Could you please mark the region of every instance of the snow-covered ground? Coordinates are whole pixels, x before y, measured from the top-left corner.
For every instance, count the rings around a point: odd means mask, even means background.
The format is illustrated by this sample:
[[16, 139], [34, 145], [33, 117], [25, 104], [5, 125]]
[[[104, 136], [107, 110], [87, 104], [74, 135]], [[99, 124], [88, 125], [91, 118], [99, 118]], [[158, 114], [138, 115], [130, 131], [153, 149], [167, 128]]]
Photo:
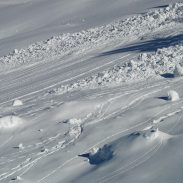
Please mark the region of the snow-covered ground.
[[183, 105], [183, 1], [157, 0], [113, 0], [77, 0], [73, 1], [63, 0], [0, 0], [0, 119], [0, 183], [12, 183], [16, 182], [31, 183], [130, 183], [134, 182], [145, 183], [182, 183], [183, 179], [182, 169], [183, 165], [182, 157], [183, 149], [183, 121], [182, 117]]

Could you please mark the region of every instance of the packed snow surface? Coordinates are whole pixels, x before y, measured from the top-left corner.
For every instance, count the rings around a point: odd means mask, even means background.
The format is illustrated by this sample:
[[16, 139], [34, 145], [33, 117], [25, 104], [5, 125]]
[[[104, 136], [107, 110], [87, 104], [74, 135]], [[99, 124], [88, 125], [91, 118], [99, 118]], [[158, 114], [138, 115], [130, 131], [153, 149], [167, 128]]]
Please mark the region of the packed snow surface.
[[182, 169], [183, 165], [182, 155], [183, 151], [183, 61], [183, 2], [174, 0], [141, 0], [135, 1], [113, 0], [77, 0], [73, 1], [63, 0], [0, 0], [0, 7], [0, 100], [0, 183], [12, 183], [16, 182], [33, 183], [129, 183], [137, 182], [142, 183], [182, 183], [183, 179]]

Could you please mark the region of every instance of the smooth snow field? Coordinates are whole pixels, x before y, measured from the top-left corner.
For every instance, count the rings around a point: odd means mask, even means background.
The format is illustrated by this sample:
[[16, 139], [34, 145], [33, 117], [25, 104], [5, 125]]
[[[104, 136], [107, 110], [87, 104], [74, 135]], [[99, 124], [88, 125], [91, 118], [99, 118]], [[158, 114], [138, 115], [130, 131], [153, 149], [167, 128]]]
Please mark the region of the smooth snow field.
[[183, 183], [183, 154], [183, 1], [169, 0], [69, 0], [0, 0], [0, 183], [154, 183]]

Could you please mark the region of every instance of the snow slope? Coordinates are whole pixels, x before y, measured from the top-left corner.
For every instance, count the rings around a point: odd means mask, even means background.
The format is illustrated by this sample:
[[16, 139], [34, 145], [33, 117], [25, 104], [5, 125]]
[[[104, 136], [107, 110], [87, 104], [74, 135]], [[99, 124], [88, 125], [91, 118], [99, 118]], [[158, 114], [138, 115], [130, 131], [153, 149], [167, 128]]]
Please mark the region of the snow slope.
[[182, 113], [183, 109], [183, 82], [181, 73], [183, 68], [183, 3], [171, 4], [171, 1], [150, 1], [138, 0], [122, 1], [116, 0], [112, 2], [108, 0], [93, 1], [89, 0], [78, 0], [74, 1], [58, 0], [1, 0], [0, 5], [0, 21], [2, 29], [0, 31], [0, 125], [0, 182], [5, 183], [21, 182], [26, 183], [107, 183], [131, 182], [150, 183], [158, 182], [165, 183], [182, 183], [183, 179], [182, 171], [183, 133]]
[[16, 48], [21, 48], [37, 41], [48, 39], [49, 37], [60, 34], [62, 32], [74, 32], [96, 26], [100, 26], [108, 23], [120, 17], [130, 15], [136, 13], [140, 13], [144, 12], [148, 8], [150, 8], [162, 5], [166, 5], [172, 2], [176, 2], [176, 0], [168, 0], [164, 1], [154, 0], [153, 1], [149, 0], [147, 1], [143, 0], [137, 1], [131, 0], [127, 1], [123, 0], [114, 0], [112, 4], [110, 0], [76, 0], [74, 1], [60, 0], [2, 0], [0, 2], [0, 22], [1, 26], [0, 35], [0, 44], [1, 56], [8, 53]]

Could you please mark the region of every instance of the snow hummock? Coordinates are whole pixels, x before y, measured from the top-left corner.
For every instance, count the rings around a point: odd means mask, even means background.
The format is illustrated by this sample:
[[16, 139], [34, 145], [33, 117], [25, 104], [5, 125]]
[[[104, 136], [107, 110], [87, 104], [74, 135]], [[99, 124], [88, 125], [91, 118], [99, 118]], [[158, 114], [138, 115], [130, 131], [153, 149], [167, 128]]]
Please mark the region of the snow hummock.
[[23, 102], [21, 100], [17, 99], [13, 101], [13, 106], [22, 106], [23, 104]]
[[19, 143], [17, 147], [16, 145], [16, 148], [21, 150], [25, 148], [24, 147], [22, 143], [20, 143], [20, 145]]
[[168, 91], [168, 100], [173, 101], [171, 102], [175, 101], [178, 101], [180, 99], [178, 93], [176, 91], [172, 90], [170, 91]]
[[143, 131], [143, 135], [146, 139], [150, 139], [151, 140], [157, 138], [159, 136], [159, 132], [158, 127], [153, 126], [151, 127], [150, 128]]
[[93, 148], [92, 151], [87, 154], [80, 155], [78, 156], [87, 157], [88, 159], [90, 164], [92, 164], [96, 165], [111, 159], [113, 156], [113, 152], [111, 148], [112, 147], [106, 144], [103, 147], [99, 148]]
[[22, 123], [22, 119], [20, 117], [12, 115], [8, 115], [10, 116], [5, 116], [0, 118], [0, 129], [9, 129], [17, 127], [21, 125]]

